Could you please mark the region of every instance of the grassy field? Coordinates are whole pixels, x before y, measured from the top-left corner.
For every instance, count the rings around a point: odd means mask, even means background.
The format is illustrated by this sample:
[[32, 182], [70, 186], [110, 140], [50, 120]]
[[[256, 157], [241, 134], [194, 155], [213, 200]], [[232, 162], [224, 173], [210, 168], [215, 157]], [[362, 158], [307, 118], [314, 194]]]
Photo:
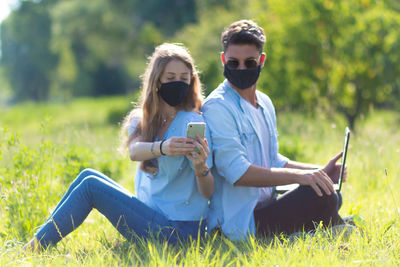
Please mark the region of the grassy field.
[[[117, 151], [119, 128], [118, 123], [129, 106], [129, 100], [125, 97], [116, 98], [82, 99], [63, 104], [26, 104], [0, 110], [0, 266], [27, 266], [32, 265], [55, 266], [64, 264], [80, 266], [140, 265], [233, 266], [241, 265], [256, 266], [264, 265], [295, 266], [355, 265], [360, 266], [400, 266], [400, 195], [397, 191], [400, 187], [400, 116], [396, 113], [385, 111], [373, 111], [371, 116], [360, 120], [357, 125], [357, 133], [352, 136], [348, 158], [348, 180], [343, 189], [344, 204], [340, 211], [342, 217], [350, 214], [365, 218], [357, 223], [361, 230], [354, 231], [351, 235], [331, 235], [329, 231], [318, 229], [315, 235], [289, 239], [283, 236], [269, 239], [251, 238], [245, 242], [232, 242], [225, 238], [214, 235], [200, 241], [187, 242], [173, 246], [153, 240], [127, 244], [111, 224], [94, 210], [81, 226], [56, 246], [41, 254], [20, 254], [19, 250], [26, 241], [30, 239], [55, 206], [79, 171], [87, 167], [95, 168], [105, 173], [133, 192], [135, 165]], [[308, 117], [292, 112], [278, 113], [281, 153], [297, 160], [323, 164], [341, 149], [345, 122], [340, 116], [328, 117], [321, 115]]]

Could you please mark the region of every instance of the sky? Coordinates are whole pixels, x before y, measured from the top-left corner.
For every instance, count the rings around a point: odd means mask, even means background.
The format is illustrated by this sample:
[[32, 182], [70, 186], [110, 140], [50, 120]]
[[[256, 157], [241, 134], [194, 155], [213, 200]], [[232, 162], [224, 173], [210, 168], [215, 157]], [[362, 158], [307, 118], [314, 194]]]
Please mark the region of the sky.
[[11, 11], [11, 8], [16, 6], [16, 5], [18, 1], [16, 0], [0, 0], [0, 23], [8, 16]]
[[[13, 8], [17, 7], [18, 3], [18, 0], [0, 0], [0, 25], [4, 19], [10, 14], [11, 10], [11, 8]], [[2, 55], [1, 54], [1, 42], [0, 45], [0, 59]], [[1, 31], [0, 34], [1, 36]]]

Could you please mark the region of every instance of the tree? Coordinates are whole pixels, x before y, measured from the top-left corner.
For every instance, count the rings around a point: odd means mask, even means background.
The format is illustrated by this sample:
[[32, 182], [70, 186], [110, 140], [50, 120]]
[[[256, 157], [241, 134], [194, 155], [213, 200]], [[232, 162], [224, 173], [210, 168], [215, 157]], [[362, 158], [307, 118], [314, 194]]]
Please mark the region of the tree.
[[119, 14], [111, 2], [107, 0], [89, 1], [82, 1], [72, 0], [70, 1], [61, 1], [53, 6], [51, 16], [53, 25], [52, 38], [51, 42], [53, 51], [60, 55], [60, 61], [52, 84], [58, 87], [58, 91], [66, 91], [68, 95], [76, 96], [89, 95], [93, 96], [125, 93], [128, 88], [127, 75], [124, 63], [125, 59], [132, 49], [128, 46], [135, 37], [132, 33], [131, 26], [124, 14]]
[[386, 9], [382, 6], [376, 6], [356, 17], [356, 22], [349, 27], [341, 40], [337, 42], [338, 52], [338, 57], [332, 62], [332, 74], [329, 80], [330, 87], [326, 95], [333, 100], [334, 105], [345, 115], [351, 127], [354, 128], [355, 120], [360, 114], [368, 112], [370, 105], [378, 105], [387, 102], [391, 102], [392, 93], [398, 92], [400, 85], [400, 14]]
[[21, 7], [14, 11], [7, 22], [3, 25], [2, 68], [10, 81], [11, 87], [15, 93], [15, 98], [19, 100], [31, 99], [36, 100], [45, 100], [51, 97], [61, 98], [86, 95], [105, 95], [126, 93], [132, 89], [140, 86], [140, 76], [144, 70], [147, 56], [153, 52], [155, 46], [163, 42], [164, 34], [172, 35], [186, 23], [195, 21], [195, 1], [159, 1], [151, 0], [146, 2], [140, 1], [122, 0], [117, 2], [109, 0], [91, 0], [87, 1], [71, 0], [42, 0], [40, 1], [21, 1]]
[[13, 91], [13, 98], [17, 101], [32, 99], [38, 101], [42, 101], [48, 99], [49, 93], [50, 79], [53, 69], [57, 62], [57, 57], [49, 48], [51, 36], [51, 25], [50, 16], [48, 10], [36, 3], [23, 1], [18, 10], [14, 11], [2, 24], [1, 46], [2, 52], [1, 64], [8, 78], [11, 87]]
[[153, 52], [155, 46], [163, 42], [164, 34], [172, 34], [186, 23], [195, 21], [195, 11], [194, 1], [134, 1], [128, 0], [115, 2], [110, 0], [83, 1], [77, 0], [59, 1], [52, 10], [53, 32], [52, 47], [61, 57], [57, 79], [54, 83], [60, 87], [58, 91], [67, 91], [72, 89], [72, 95], [102, 95], [127, 93], [130, 89], [139, 87], [141, 81], [140, 77], [144, 70], [147, 56]]
[[[268, 59], [259, 83], [260, 87], [265, 89], [277, 103], [278, 107], [289, 106], [293, 108], [314, 112], [318, 106], [341, 112], [347, 119], [350, 127], [354, 129], [356, 119], [362, 114], [367, 114], [370, 106], [391, 101], [390, 97], [393, 92], [397, 92], [400, 84], [398, 75], [400, 66], [399, 54], [400, 28], [400, 13], [389, 9], [384, 3], [372, 1], [336, 1], [314, 0], [294, 1], [285, 0], [272, 2], [260, 1], [255, 6], [254, 12], [267, 33], [267, 51]], [[267, 7], [268, 12], [259, 12], [266, 9]]]

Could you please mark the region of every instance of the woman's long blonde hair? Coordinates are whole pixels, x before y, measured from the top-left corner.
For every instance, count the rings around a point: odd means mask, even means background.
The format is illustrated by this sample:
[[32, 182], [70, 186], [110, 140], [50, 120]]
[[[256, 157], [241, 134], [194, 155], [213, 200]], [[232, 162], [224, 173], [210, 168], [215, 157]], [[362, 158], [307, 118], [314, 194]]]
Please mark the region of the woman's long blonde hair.
[[[133, 133], [123, 141], [125, 149], [133, 139], [139, 137], [142, 142], [154, 142], [163, 120], [159, 94], [157, 94], [157, 88], [161, 84], [160, 79], [164, 71], [167, 64], [173, 60], [180, 60], [188, 67], [191, 73], [189, 92], [181, 104], [176, 107], [182, 110], [199, 112], [203, 98], [201, 84], [192, 58], [187, 49], [181, 45], [177, 44], [165, 43], [156, 47], [154, 52], [149, 59], [148, 64], [142, 79], [142, 90], [139, 107], [132, 110], [124, 119], [122, 127], [122, 136], [125, 136], [134, 118], [138, 119], [139, 122]], [[157, 168], [155, 161], [149, 160], [145, 160], [139, 165], [142, 170], [147, 171], [151, 168]]]

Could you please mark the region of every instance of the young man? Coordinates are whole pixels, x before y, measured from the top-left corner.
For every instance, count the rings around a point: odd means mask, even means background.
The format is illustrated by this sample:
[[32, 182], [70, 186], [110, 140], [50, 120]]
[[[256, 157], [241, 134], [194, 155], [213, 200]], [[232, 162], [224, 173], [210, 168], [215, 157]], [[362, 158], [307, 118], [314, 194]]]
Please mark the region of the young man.
[[[209, 230], [219, 226], [224, 234], [233, 239], [242, 239], [248, 234], [254, 234], [257, 226], [258, 233], [266, 235], [272, 232], [284, 232], [289, 233], [303, 229], [309, 230], [314, 228], [314, 223], [322, 221], [324, 225], [343, 223], [337, 211], [338, 197], [333, 188], [333, 181], [337, 180], [340, 166], [336, 161], [341, 157], [341, 153], [337, 155], [324, 167], [292, 161], [278, 153], [278, 146], [275, 111], [272, 103], [269, 97], [256, 89], [257, 81], [266, 58], [263, 48], [265, 41], [264, 31], [254, 21], [242, 20], [231, 24], [222, 35], [223, 52], [221, 58], [224, 68], [225, 81], [208, 96], [202, 110], [210, 130], [213, 143], [214, 165], [212, 171], [215, 178], [215, 192], [211, 200], [211, 209], [208, 225]], [[301, 184], [298, 188], [278, 198], [274, 187], [293, 183]]]

